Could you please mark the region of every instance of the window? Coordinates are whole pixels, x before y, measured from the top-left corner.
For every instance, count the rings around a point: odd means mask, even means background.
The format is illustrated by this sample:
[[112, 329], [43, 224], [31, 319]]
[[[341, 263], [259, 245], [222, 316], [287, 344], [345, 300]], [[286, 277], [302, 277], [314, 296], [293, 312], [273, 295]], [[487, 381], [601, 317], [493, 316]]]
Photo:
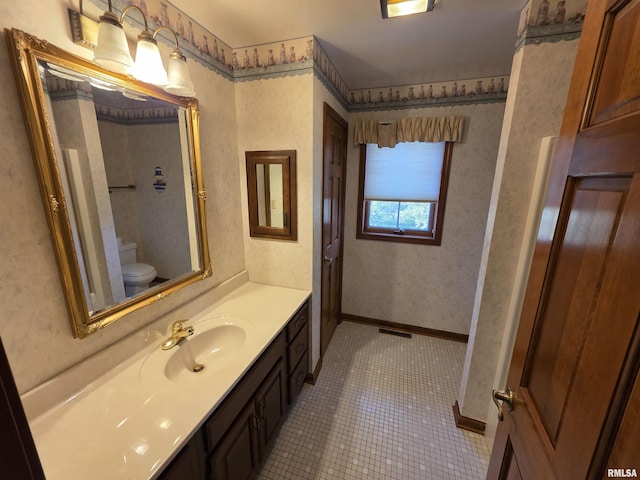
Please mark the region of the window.
[[374, 144], [361, 144], [357, 238], [437, 245], [441, 244], [442, 231], [451, 155], [453, 143], [447, 142], [433, 143], [417, 142], [402, 142], [391, 148], [386, 147], [380, 148]]

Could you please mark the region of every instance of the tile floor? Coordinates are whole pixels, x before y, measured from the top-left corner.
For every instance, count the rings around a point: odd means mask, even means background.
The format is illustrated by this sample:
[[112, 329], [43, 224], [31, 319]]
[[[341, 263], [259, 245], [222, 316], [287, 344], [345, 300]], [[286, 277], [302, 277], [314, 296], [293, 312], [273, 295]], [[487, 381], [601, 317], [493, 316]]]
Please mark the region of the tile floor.
[[344, 322], [338, 327], [323, 360], [323, 366], [315, 386], [305, 385], [282, 428], [270, 454], [259, 475], [260, 480], [334, 479], [338, 480], [373, 479], [419, 480], [432, 479], [484, 479], [488, 463], [489, 453], [482, 436], [455, 428], [452, 407], [457, 397], [466, 344], [417, 335], [410, 339], [379, 333], [376, 327]]

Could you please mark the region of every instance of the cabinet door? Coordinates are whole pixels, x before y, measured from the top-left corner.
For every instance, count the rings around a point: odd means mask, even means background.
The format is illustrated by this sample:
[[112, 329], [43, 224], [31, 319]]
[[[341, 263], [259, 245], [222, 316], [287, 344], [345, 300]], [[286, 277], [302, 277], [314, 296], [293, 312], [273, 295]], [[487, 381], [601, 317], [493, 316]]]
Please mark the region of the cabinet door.
[[261, 459], [263, 459], [267, 451], [267, 446], [271, 441], [285, 415], [286, 401], [286, 375], [284, 362], [282, 357], [276, 364], [262, 384], [256, 393], [256, 410], [260, 419], [259, 438]]
[[202, 434], [199, 430], [194, 436], [183, 448], [176, 457], [160, 476], [158, 480], [196, 480], [200, 479], [204, 480], [204, 476], [202, 467], [204, 462], [202, 439]]
[[215, 449], [211, 457], [211, 467], [214, 480], [245, 480], [251, 478], [256, 471], [259, 465], [257, 432], [258, 428], [258, 420], [253, 402], [249, 402], [231, 427], [226, 433]]
[[0, 340], [0, 465], [2, 465], [2, 478], [44, 480], [45, 476], [38, 455], [16, 386], [10, 368], [2, 342]]

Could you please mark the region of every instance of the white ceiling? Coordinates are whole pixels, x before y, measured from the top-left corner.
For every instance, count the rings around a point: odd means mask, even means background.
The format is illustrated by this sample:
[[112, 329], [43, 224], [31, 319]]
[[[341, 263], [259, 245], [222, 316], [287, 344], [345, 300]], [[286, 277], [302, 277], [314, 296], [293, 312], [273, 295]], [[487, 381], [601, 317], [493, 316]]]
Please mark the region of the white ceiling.
[[315, 35], [351, 90], [505, 75], [509, 75], [515, 44], [518, 19], [525, 0], [436, 0], [435, 9], [430, 13], [382, 20], [379, 0], [172, 0], [173, 4], [233, 48], [238, 48]]

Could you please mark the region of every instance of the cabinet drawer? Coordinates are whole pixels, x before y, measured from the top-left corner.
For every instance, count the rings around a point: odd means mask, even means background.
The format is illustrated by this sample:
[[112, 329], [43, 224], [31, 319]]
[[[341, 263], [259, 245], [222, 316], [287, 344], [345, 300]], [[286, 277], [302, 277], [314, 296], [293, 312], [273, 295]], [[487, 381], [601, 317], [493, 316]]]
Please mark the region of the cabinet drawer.
[[303, 355], [308, 351], [308, 326], [306, 322], [293, 341], [289, 344], [287, 353], [288, 363], [288, 373], [291, 374], [298, 364]]
[[291, 342], [295, 337], [298, 332], [308, 323], [308, 317], [309, 305], [308, 300], [300, 310], [296, 313], [292, 319], [288, 324], [286, 328], [287, 334], [287, 342]]
[[288, 382], [288, 400], [290, 404], [297, 396], [301, 390], [305, 380], [307, 373], [307, 353], [305, 353], [294, 371], [290, 376]]

